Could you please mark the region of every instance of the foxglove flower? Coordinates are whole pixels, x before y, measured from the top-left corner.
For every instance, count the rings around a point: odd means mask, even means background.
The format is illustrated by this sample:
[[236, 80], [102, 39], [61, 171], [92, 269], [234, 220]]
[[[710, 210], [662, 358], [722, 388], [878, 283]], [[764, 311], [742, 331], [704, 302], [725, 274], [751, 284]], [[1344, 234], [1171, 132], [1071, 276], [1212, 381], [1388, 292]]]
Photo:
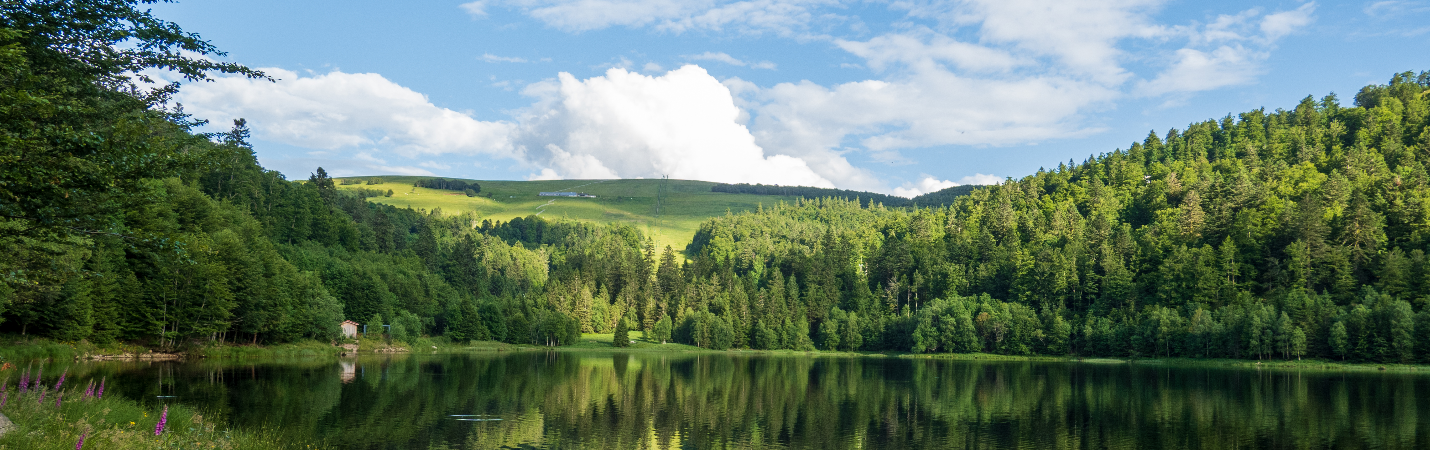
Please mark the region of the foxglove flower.
[[104, 392], [105, 382], [107, 379], [107, 377], [103, 377], [101, 382], [96, 395], [97, 398], [102, 398]]
[[33, 390], [39, 390], [40, 388], [42, 375], [43, 373], [43, 367], [37, 373], [33, 381], [33, 386], [30, 388]]
[[87, 436], [88, 428], [86, 428], [82, 433], [76, 445], [75, 450], [81, 450], [84, 444], [84, 442]]
[[167, 418], [167, 406], [166, 404], [162, 413], [159, 421], [156, 425], [155, 432], [155, 436], [160, 436], [163, 432], [166, 424]]
[[23, 373], [18, 387], [19, 393], [23, 394], [27, 392], [28, 388], [29, 376], [29, 369], [27, 368]]
[[57, 408], [61, 407], [63, 395], [63, 391], [57, 391], [56, 403], [55, 404], [56, 408]]
[[59, 391], [64, 382], [67, 376], [67, 368], [62, 374], [62, 375], [55, 386], [55, 390]]
[[47, 391], [41, 391], [37, 403], [38, 404], [42, 405], [44, 402]]
[[88, 383], [85, 391], [82, 398], [86, 400], [93, 397], [95, 385], [91, 379]]
[[3, 409], [8, 399], [8, 392], [3, 392], [5, 393], [0, 393], [0, 409]]

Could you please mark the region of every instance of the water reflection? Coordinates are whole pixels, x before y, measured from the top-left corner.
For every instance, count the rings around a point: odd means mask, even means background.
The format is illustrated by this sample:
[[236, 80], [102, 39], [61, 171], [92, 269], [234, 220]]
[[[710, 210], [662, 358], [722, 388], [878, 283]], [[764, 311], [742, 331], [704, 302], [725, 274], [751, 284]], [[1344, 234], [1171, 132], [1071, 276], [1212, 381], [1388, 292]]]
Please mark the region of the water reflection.
[[345, 384], [352, 382], [356, 377], [356, 362], [349, 360], [341, 360], [338, 362], [340, 373], [340, 380]]
[[106, 364], [88, 369], [109, 374], [124, 396], [149, 401], [160, 395], [209, 408], [239, 427], [278, 427], [297, 438], [325, 440], [344, 449], [479, 448], [1116, 448], [1430, 448], [1426, 410], [1430, 405], [1430, 377], [1412, 374], [1303, 372], [1076, 363], [988, 362], [889, 358], [852, 358], [718, 354], [687, 355], [620, 353], [522, 352], [472, 355], [416, 355], [238, 365], [216, 363]]

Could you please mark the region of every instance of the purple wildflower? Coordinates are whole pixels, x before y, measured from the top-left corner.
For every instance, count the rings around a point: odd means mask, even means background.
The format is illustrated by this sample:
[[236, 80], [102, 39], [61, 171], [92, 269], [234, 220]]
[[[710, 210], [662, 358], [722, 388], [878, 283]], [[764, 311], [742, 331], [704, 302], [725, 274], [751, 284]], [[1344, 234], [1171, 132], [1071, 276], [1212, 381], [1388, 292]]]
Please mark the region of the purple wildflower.
[[34, 379], [34, 383], [30, 390], [39, 390], [40, 388], [42, 375], [43, 373], [43, 367], [37, 373]]
[[27, 368], [23, 373], [18, 387], [19, 393], [23, 394], [27, 392], [29, 379], [29, 369]]
[[83, 399], [88, 399], [93, 397], [95, 385], [91, 379], [88, 383], [84, 394]]
[[4, 393], [0, 393], [0, 408], [3, 408], [6, 403], [8, 399], [8, 392], [2, 392]]
[[63, 395], [63, 391], [57, 391], [56, 403], [55, 404], [56, 408], [57, 408], [61, 407]]
[[67, 376], [67, 368], [62, 374], [57, 383], [55, 386], [56, 391], [61, 390], [60, 389], [64, 382]]
[[158, 436], [162, 434], [164, 430], [167, 419], [167, 406], [166, 404], [162, 413], [159, 421], [156, 425], [155, 431], [155, 435]]
[[37, 401], [37, 404], [43, 404], [47, 391], [41, 391], [39, 397]]
[[85, 440], [87, 436], [87, 432], [89, 431], [88, 426], [82, 433], [76, 445], [75, 449], [78, 450], [82, 449]]
[[104, 391], [105, 382], [107, 379], [107, 377], [103, 377], [95, 397], [103, 399], [102, 398]]

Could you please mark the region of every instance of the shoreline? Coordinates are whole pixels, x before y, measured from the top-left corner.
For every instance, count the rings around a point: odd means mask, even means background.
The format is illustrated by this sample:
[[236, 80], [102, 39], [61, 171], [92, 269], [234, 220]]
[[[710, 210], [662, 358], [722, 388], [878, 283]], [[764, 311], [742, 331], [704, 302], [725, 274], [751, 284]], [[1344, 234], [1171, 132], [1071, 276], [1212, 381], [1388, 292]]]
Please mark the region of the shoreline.
[[653, 343], [640, 338], [630, 347], [610, 347], [609, 336], [587, 334], [576, 344], [558, 347], [505, 343], [493, 341], [473, 341], [466, 344], [454, 344], [424, 339], [417, 344], [375, 343], [371, 340], [361, 340], [357, 344], [337, 345], [315, 341], [308, 341], [270, 346], [258, 345], [213, 345], [168, 352], [163, 352], [132, 345], [101, 347], [86, 343], [66, 343], [37, 339], [0, 343], [0, 359], [15, 364], [36, 361], [132, 361], [139, 362], [305, 358], [339, 358], [375, 355], [538, 351], [651, 353], [722, 353], [726, 354], [819, 357], [891, 358], [997, 362], [1054, 362], [1084, 364], [1119, 364], [1191, 368], [1195, 367], [1336, 372], [1369, 372], [1430, 373], [1430, 364], [1370, 363], [1314, 359], [1294, 360], [1247, 360], [1233, 359], [1109, 357], [935, 353], [930, 354], [890, 351], [767, 350], [743, 349], [716, 350], [675, 343]]

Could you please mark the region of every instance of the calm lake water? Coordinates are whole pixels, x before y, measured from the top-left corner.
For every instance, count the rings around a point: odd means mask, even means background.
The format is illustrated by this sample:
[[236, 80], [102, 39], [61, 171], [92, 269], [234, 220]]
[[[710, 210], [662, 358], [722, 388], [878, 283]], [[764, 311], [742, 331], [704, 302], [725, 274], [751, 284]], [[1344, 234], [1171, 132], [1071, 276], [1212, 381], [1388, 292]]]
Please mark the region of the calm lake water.
[[1062, 448], [1067, 449], [1430, 448], [1430, 375], [1380, 372], [1348, 373], [1162, 366], [1124, 363], [994, 362], [783, 355], [518, 352], [450, 355], [404, 355], [337, 360], [231, 364], [209, 362], [102, 365], [94, 370], [109, 373], [120, 394], [152, 403], [174, 401], [199, 406], [241, 428], [275, 428], [304, 441], [325, 441], [343, 449], [512, 448]]

